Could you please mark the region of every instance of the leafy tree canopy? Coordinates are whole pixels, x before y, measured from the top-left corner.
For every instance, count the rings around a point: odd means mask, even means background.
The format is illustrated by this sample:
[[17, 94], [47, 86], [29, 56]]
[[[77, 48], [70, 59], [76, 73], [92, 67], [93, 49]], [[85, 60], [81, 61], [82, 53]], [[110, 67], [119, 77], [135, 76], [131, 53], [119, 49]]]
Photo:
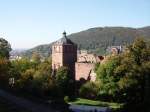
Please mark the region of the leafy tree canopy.
[[145, 86], [150, 84], [150, 80], [149, 79], [146, 84], [146, 80], [150, 77], [148, 75], [150, 72], [149, 66], [150, 60], [150, 48], [148, 43], [146, 42], [141, 38], [137, 38], [134, 42], [134, 43], [127, 47], [127, 50], [123, 53], [119, 55], [115, 56], [113, 56], [107, 61], [103, 64], [100, 65], [97, 70], [97, 79], [98, 79], [100, 83], [100, 87], [99, 94], [101, 96], [109, 96], [109, 99], [107, 100], [113, 100], [121, 102], [140, 102], [144, 101], [144, 96], [146, 92], [144, 91], [148, 91], [150, 90], [146, 90]]
[[6, 40], [2, 38], [0, 38], [0, 57], [4, 57], [9, 58], [9, 52], [11, 51], [11, 47], [7, 40]]

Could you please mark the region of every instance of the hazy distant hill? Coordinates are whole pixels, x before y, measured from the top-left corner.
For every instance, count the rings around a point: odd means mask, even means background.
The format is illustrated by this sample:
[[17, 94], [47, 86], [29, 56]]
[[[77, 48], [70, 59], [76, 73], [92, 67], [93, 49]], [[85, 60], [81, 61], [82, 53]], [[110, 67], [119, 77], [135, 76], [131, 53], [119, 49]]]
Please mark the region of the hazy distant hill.
[[[150, 40], [150, 26], [146, 27], [140, 28], [137, 29], [135, 28], [123, 27], [103, 27], [91, 28], [87, 30], [71, 34], [72, 35], [68, 35], [68, 39], [69, 38], [78, 45], [78, 49], [85, 49], [89, 50], [89, 51], [94, 53], [103, 54], [105, 53], [105, 49], [109, 46], [114, 45], [120, 45], [132, 43], [135, 38], [138, 37], [143, 37], [146, 39]], [[36, 47], [26, 51], [22, 54], [25, 56], [31, 56], [32, 52], [38, 52], [42, 57], [46, 57], [50, 55], [51, 53], [51, 47], [52, 43], [44, 45], [40, 45]]]
[[11, 53], [10, 51], [10, 56], [19, 56], [27, 49], [12, 49]]

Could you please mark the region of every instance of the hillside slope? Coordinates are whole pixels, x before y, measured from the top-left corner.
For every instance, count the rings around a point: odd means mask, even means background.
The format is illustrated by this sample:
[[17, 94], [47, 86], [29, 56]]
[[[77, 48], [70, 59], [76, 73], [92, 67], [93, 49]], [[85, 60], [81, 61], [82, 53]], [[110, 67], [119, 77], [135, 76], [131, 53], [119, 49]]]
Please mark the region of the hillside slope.
[[[128, 44], [132, 43], [135, 38], [138, 37], [142, 37], [146, 39], [150, 40], [150, 26], [146, 27], [140, 28], [137, 29], [135, 28], [123, 27], [103, 27], [91, 28], [87, 30], [71, 34], [72, 35], [68, 35], [68, 39], [69, 38], [78, 45], [78, 49], [86, 49], [90, 51], [91, 52], [99, 54], [103, 54], [105, 53], [105, 49], [109, 46], [114, 45], [119, 45]], [[49, 44], [43, 45], [41, 45], [36, 47], [28, 50], [23, 53], [22, 55], [30, 57], [33, 52], [38, 52], [42, 57], [46, 57], [50, 55], [51, 53], [51, 49], [52, 43]]]

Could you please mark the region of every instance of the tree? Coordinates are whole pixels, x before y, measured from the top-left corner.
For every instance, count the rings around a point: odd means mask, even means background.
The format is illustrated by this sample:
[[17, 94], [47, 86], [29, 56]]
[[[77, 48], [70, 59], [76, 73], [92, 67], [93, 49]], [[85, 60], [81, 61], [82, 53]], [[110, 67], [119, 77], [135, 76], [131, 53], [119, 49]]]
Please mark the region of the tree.
[[8, 86], [8, 81], [10, 73], [9, 74], [10, 67], [10, 63], [8, 59], [9, 59], [9, 52], [11, 51], [11, 47], [7, 40], [6, 40], [2, 38], [0, 38], [0, 82], [6, 85], [7, 84]]
[[34, 78], [32, 82], [32, 86], [31, 84], [33, 91], [33, 93], [37, 95], [40, 95], [40, 97], [46, 98], [48, 97], [52, 99], [58, 98], [62, 96], [61, 92], [58, 87], [57, 83], [55, 81], [51, 76], [47, 76], [44, 74], [41, 73], [43, 72], [36, 71], [34, 75]]
[[[146, 93], [150, 90], [145, 91], [145, 85], [149, 85], [150, 79], [149, 81], [148, 75], [150, 72], [149, 66], [150, 58], [150, 51], [149, 46], [145, 41], [141, 39], [138, 39], [134, 41], [134, 43], [129, 46], [127, 51], [117, 56], [111, 58], [105, 63], [99, 66], [97, 70], [97, 77], [100, 82], [100, 92], [99, 90], [100, 96], [104, 94], [109, 96], [111, 95], [113, 100], [120, 102], [125, 102], [128, 104], [138, 104], [144, 101], [145, 92]], [[112, 98], [110, 98], [106, 100], [110, 100]]]
[[[122, 90], [125, 91], [126, 95], [126, 100], [130, 101], [131, 102], [143, 102], [146, 92], [146, 85], [150, 85], [145, 83], [150, 83], [150, 80], [148, 79], [148, 75], [150, 72], [150, 70], [148, 66], [147, 66], [150, 61], [150, 45], [147, 43], [141, 38], [137, 38], [134, 42], [133, 44], [128, 47], [128, 52], [126, 52], [122, 55], [125, 57], [123, 57], [121, 66], [120, 65], [116, 70], [118, 75], [120, 74], [124, 74], [124, 77], [119, 81], [119, 85], [121, 88], [125, 88]], [[121, 72], [118, 72], [118, 70], [120, 67], [123, 66], [124, 66], [124, 70], [123, 68]], [[120, 73], [123, 72], [125, 73]], [[142, 92], [137, 92], [140, 91]], [[135, 93], [137, 94], [132, 94]]]
[[41, 62], [40, 58], [41, 59], [40, 55], [36, 52], [33, 52], [31, 60], [36, 63], [40, 63]]
[[148, 48], [147, 49], [148, 45], [147, 47], [145, 40], [144, 42], [144, 39], [140, 38], [137, 38], [133, 44], [128, 47], [129, 50], [131, 55], [132, 55], [136, 63], [139, 65], [144, 61], [147, 61], [149, 58], [150, 52]]
[[2, 38], [0, 38], [0, 57], [4, 57], [8, 59], [9, 57], [9, 52], [11, 51], [11, 47], [7, 40], [6, 40]]
[[63, 94], [66, 95], [72, 95], [74, 91], [71, 89], [74, 89], [73, 84], [73, 80], [71, 79], [71, 75], [69, 70], [68, 67], [61, 67], [57, 70], [56, 75], [56, 82], [60, 88]]
[[95, 82], [87, 82], [81, 86], [79, 90], [79, 95], [84, 98], [92, 99], [96, 99], [98, 95], [99, 88], [99, 84]]
[[33, 75], [35, 72], [35, 70], [33, 69], [27, 69], [26, 71], [21, 73], [21, 77], [17, 80], [16, 85], [17, 88], [22, 89], [27, 91], [31, 91], [31, 87], [33, 79]]
[[15, 71], [20, 73], [20, 74], [24, 72], [28, 69], [32, 68], [36, 68], [37, 66], [37, 64], [33, 62], [32, 63], [29, 59], [25, 58], [21, 58], [23, 59], [13, 61], [12, 60], [11, 65], [15, 70]]
[[9, 73], [10, 66], [8, 65], [10, 64], [8, 59], [4, 58], [0, 58], [0, 83], [3, 84], [8, 85]]
[[[22, 58], [24, 59], [13, 61], [12, 62], [12, 70], [11, 70], [16, 81], [15, 86], [18, 90], [22, 90], [36, 96], [44, 98], [47, 97], [54, 98], [59, 97], [61, 92], [59, 92], [57, 85], [54, 79], [52, 78], [51, 73], [51, 61], [47, 59], [43, 62], [39, 63], [36, 63], [25, 58]], [[15, 73], [13, 72], [16, 71]]]
[[110, 57], [110, 59], [106, 62], [104, 63], [106, 64], [100, 64], [97, 70], [97, 78], [100, 83], [99, 90], [99, 96], [102, 97], [102, 95], [105, 99], [106, 95], [108, 99], [106, 100], [112, 100], [113, 96], [114, 98], [117, 92], [118, 92], [118, 88], [117, 81], [118, 81], [114, 75], [114, 71], [117, 66], [118, 66], [120, 61], [119, 57]]
[[49, 60], [45, 60], [44, 62], [40, 63], [37, 67], [38, 70], [42, 72], [44, 73], [42, 74], [49, 75], [50, 76], [52, 72], [52, 71], [51, 67], [52, 69], [51, 61]]

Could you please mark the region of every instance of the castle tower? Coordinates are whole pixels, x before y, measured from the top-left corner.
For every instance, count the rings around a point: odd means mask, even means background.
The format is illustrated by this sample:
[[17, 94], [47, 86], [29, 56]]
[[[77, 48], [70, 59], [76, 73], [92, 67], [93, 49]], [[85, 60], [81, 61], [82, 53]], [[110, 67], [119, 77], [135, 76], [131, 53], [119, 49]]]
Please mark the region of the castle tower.
[[63, 34], [63, 38], [54, 43], [52, 47], [52, 69], [54, 72], [55, 75], [55, 71], [60, 67], [63, 66], [67, 66], [70, 70], [72, 74], [74, 80], [75, 74], [75, 63], [77, 60], [77, 45], [73, 43], [70, 39], [67, 38], [66, 33], [64, 30]]

